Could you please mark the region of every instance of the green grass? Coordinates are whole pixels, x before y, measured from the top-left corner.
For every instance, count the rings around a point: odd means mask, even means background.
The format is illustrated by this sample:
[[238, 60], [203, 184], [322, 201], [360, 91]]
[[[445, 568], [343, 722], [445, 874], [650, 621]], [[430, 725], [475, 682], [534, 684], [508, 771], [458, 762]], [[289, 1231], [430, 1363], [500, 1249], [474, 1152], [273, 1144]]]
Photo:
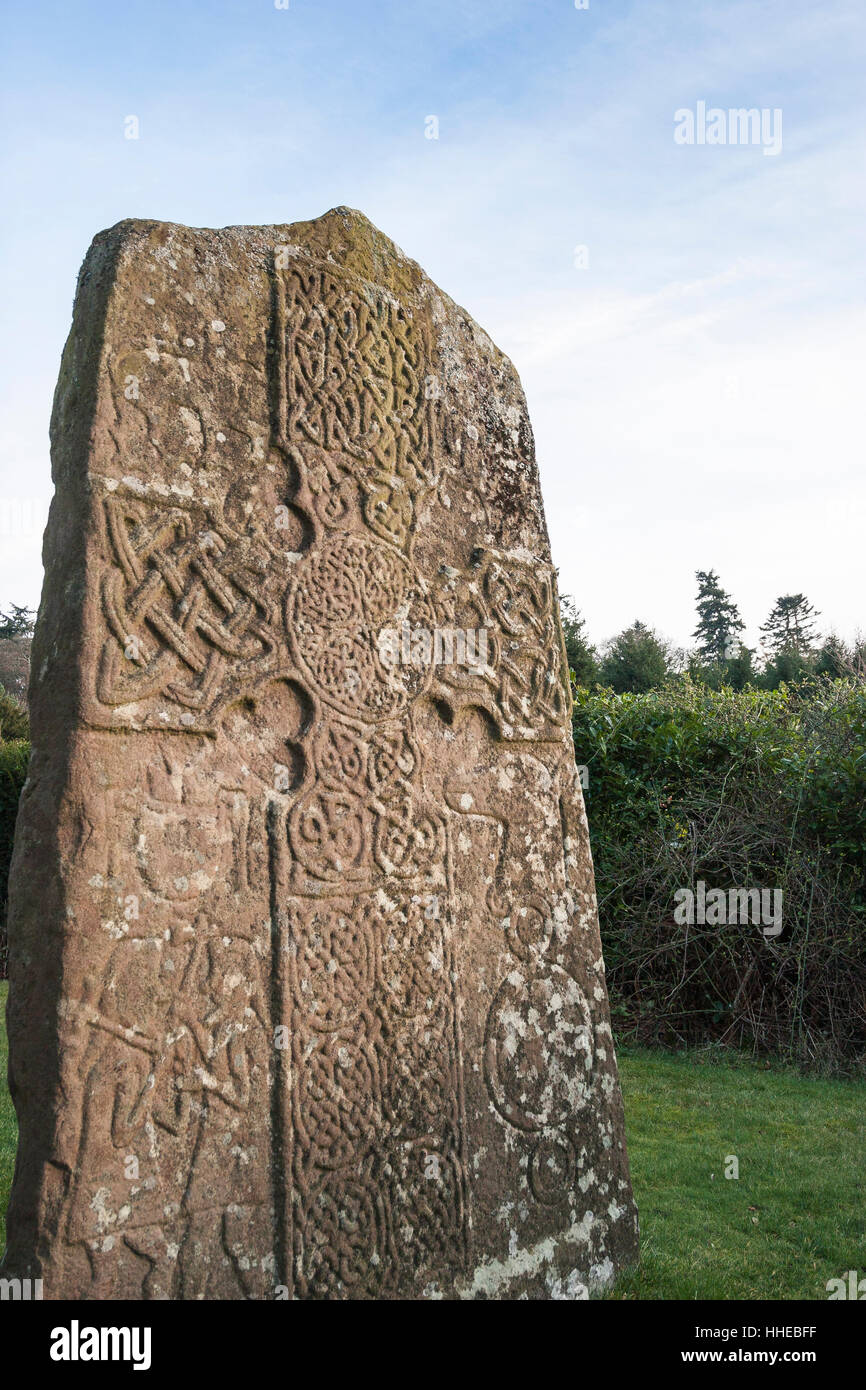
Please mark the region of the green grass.
[[[866, 1084], [806, 1078], [794, 1072], [734, 1060], [710, 1061], [697, 1055], [625, 1050], [619, 1052], [631, 1169], [641, 1223], [641, 1265], [635, 1273], [622, 1277], [610, 1297], [646, 1299], [827, 1299], [826, 1282], [854, 1268], [866, 1272]], [[739, 1180], [724, 1178], [726, 1154], [739, 1157]]]
[[[853, 1268], [866, 1273], [866, 1084], [805, 1078], [795, 1073], [731, 1059], [712, 1061], [702, 1055], [620, 1050], [620, 1061], [632, 1175], [641, 1218], [641, 1268], [621, 1279], [610, 1297], [645, 1299], [826, 1299], [826, 1282]], [[0, 1247], [5, 1239], [5, 1214], [14, 1163], [16, 1126], [5, 1082], [6, 1044], [4, 1025], [0, 1036]], [[739, 1180], [724, 1179], [726, 1155], [739, 1157]], [[5, 1009], [7, 984], [0, 984], [0, 1005]]]

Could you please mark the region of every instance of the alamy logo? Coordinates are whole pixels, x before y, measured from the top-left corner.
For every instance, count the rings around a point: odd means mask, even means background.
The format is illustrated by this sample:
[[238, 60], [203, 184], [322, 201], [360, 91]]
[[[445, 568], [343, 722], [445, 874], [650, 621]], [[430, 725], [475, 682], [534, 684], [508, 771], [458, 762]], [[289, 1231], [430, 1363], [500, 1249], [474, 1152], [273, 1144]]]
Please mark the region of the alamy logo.
[[782, 930], [782, 913], [783, 893], [781, 889], [733, 888], [727, 891], [718, 888], [707, 890], [705, 882], [699, 880], [695, 890], [687, 888], [677, 890], [674, 895], [676, 905], [673, 918], [678, 925], [761, 925], [763, 935], [769, 937], [778, 936]]
[[51, 1333], [50, 1358], [55, 1361], [123, 1361], [132, 1362], [134, 1370], [148, 1370], [151, 1364], [151, 1346], [152, 1330], [148, 1327], [80, 1327], [78, 1320], [73, 1319], [69, 1327], [56, 1326]]
[[825, 1286], [829, 1300], [866, 1300], [866, 1278], [858, 1279], [858, 1270], [848, 1270], [845, 1276], [828, 1280]]
[[400, 629], [388, 628], [380, 631], [378, 637], [378, 653], [380, 661], [388, 668], [399, 664], [417, 666], [453, 665], [466, 666], [475, 670], [484, 669], [487, 664], [487, 629], [437, 628], [431, 630], [421, 626], [412, 627], [405, 621]]
[[782, 110], [778, 108], [708, 108], [706, 101], [697, 101], [696, 111], [683, 107], [674, 113], [674, 141], [681, 145], [761, 145], [765, 156], [776, 156], [782, 151]]

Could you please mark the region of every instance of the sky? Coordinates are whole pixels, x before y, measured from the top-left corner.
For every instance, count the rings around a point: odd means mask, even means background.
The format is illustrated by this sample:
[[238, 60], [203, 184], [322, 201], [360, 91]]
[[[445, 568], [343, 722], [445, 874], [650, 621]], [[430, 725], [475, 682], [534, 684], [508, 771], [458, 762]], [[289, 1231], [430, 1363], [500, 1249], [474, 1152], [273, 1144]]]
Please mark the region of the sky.
[[[94, 234], [128, 216], [205, 226], [303, 221], [341, 204], [361, 209], [479, 321], [520, 372], [533, 422], [554, 561], [598, 644], [639, 618], [680, 647], [691, 643], [697, 570], [715, 569], [741, 608], [750, 645], [778, 595], [803, 591], [820, 612], [819, 627], [848, 639], [866, 626], [864, 583], [866, 308], [864, 273], [866, 7], [861, 0], [563, 0], [150, 0], [147, 4], [5, 0], [0, 47], [2, 333], [0, 337], [0, 602], [37, 606], [41, 585], [41, 533], [51, 493], [47, 424], [79, 266]], [[727, 114], [740, 107], [765, 113], [764, 131], [739, 132]]]

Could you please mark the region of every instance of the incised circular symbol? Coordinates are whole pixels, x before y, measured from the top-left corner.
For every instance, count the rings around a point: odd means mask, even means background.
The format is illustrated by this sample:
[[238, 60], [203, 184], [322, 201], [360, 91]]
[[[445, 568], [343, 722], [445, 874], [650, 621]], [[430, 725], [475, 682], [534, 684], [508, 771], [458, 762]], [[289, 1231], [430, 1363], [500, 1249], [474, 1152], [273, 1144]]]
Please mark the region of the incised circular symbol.
[[522, 967], [511, 972], [499, 989], [488, 1015], [485, 1040], [484, 1069], [489, 1092], [499, 1112], [512, 1124], [527, 1131], [559, 1126], [587, 1103], [593, 1062], [592, 1021], [587, 1001], [577, 982], [564, 969], [553, 965], [533, 973]]
[[547, 950], [553, 935], [553, 920], [551, 908], [545, 899], [535, 896], [524, 902], [517, 902], [511, 908], [507, 933], [508, 943], [514, 955], [524, 962], [530, 962], [543, 956]]
[[[345, 713], [376, 721], [391, 718], [405, 710], [412, 700], [427, 687], [432, 676], [432, 663], [404, 659], [403, 632], [435, 628], [435, 614], [412, 566], [400, 553], [383, 543], [361, 536], [344, 534], [325, 540], [299, 562], [287, 600], [286, 619], [289, 635], [311, 684], [325, 701]], [[383, 638], [382, 633], [399, 634], [399, 640]], [[407, 653], [418, 651], [406, 643]]]
[[541, 1136], [531, 1156], [529, 1171], [530, 1186], [537, 1200], [544, 1205], [556, 1205], [567, 1195], [572, 1186], [575, 1170], [575, 1152], [573, 1144], [565, 1134], [554, 1133]]

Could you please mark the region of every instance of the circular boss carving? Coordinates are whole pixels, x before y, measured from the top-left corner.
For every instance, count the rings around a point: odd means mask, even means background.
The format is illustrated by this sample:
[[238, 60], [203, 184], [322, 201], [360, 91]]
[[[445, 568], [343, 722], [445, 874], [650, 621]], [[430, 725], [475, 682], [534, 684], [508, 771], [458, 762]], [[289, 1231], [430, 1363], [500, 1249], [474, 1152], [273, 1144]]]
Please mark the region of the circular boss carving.
[[327, 703], [348, 714], [375, 720], [391, 718], [402, 712], [428, 684], [433, 670], [430, 662], [382, 661], [379, 641], [384, 630], [402, 633], [403, 625], [433, 629], [435, 619], [432, 607], [422, 591], [417, 574], [406, 559], [388, 546], [365, 537], [346, 534], [325, 541], [299, 563], [287, 601], [287, 626], [302, 665], [314, 688]]

